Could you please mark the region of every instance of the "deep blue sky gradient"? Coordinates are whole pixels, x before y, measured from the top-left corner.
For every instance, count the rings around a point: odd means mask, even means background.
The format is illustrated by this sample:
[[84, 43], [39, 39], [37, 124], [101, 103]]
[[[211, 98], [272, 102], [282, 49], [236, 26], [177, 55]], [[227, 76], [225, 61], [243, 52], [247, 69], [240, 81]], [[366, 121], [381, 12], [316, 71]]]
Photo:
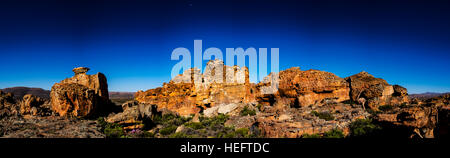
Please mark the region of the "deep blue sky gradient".
[[317, 69], [331, 72], [341, 77], [346, 77], [364, 70], [393, 84], [400, 84], [409, 89], [410, 93], [435, 92], [450, 92], [450, 5], [448, 1], [322, 1], [318, 0], [304, 1], [243, 1], [125, 1], [30, 1], [0, 1], [0, 57], [2, 65], [0, 72], [0, 88], [19, 86], [40, 87], [49, 90], [53, 84], [73, 75], [70, 69], [80, 66], [91, 67], [90, 73], [103, 72], [108, 78], [110, 91], [131, 91], [144, 90], [157, 87], [170, 80], [170, 71], [177, 61], [170, 61], [172, 50], [178, 47], [186, 47], [193, 53], [193, 39], [203, 39], [203, 50], [210, 47], [219, 47], [225, 54], [225, 48], [249, 47], [262, 48], [280, 48], [280, 71], [298, 65], [302, 70]]

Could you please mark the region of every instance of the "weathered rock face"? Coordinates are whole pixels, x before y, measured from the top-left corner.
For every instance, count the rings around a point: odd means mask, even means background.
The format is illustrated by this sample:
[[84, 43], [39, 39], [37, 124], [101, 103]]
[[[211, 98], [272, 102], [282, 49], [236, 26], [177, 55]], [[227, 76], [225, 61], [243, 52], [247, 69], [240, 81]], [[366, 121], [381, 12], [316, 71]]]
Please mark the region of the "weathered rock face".
[[95, 110], [96, 106], [98, 106], [99, 99], [95, 96], [95, 91], [88, 88], [79, 84], [72, 83], [70, 84], [61, 84], [57, 83], [52, 87], [51, 94], [52, 109], [56, 112], [61, 116], [87, 116], [92, 115]]
[[[302, 71], [298, 68], [291, 68], [286, 70], [279, 73], [279, 87], [278, 91], [274, 94], [264, 95], [258, 97], [260, 101], [266, 104], [273, 104], [277, 98], [289, 98], [291, 106], [298, 106], [321, 105], [330, 100], [337, 102], [340, 102], [349, 99], [349, 94], [350, 90], [346, 81], [343, 79], [331, 73], [322, 71], [314, 70]], [[262, 86], [266, 86], [270, 85], [270, 82], [263, 82], [256, 85], [260, 90]], [[273, 80], [272, 75], [267, 76], [265, 80]]]
[[[342, 130], [346, 136], [349, 132], [349, 127], [350, 123], [358, 119], [364, 119], [370, 116], [362, 107], [354, 107], [348, 104], [338, 103], [334, 103], [332, 104], [326, 104], [322, 106], [317, 106], [294, 108], [285, 107], [283, 109], [267, 106], [256, 118], [256, 123], [264, 136], [270, 138], [297, 138], [302, 137], [306, 134], [321, 134], [336, 129]], [[322, 119], [312, 114], [312, 110], [321, 113], [328, 113], [335, 118], [328, 120]]]
[[407, 89], [397, 85], [393, 86], [389, 85], [385, 80], [380, 78], [376, 78], [364, 71], [344, 79], [350, 84], [350, 97], [353, 101], [357, 102], [360, 98], [364, 98], [366, 102], [365, 105], [367, 105], [370, 109], [377, 110], [380, 105], [398, 105], [409, 102], [407, 95]]
[[44, 100], [39, 97], [34, 96], [30, 94], [28, 94], [24, 96], [22, 101], [20, 104], [20, 114], [24, 115], [29, 114], [36, 116], [38, 113], [41, 107], [45, 102]]
[[0, 106], [7, 106], [15, 103], [14, 96], [12, 93], [6, 93], [0, 90]]
[[60, 84], [67, 84], [74, 83], [82, 85], [86, 87], [95, 91], [95, 94], [101, 97], [105, 100], [109, 100], [108, 89], [107, 80], [104, 74], [100, 73], [98, 73], [94, 75], [87, 75], [86, 72], [90, 70], [88, 69], [90, 68], [81, 67], [73, 69], [74, 74], [76, 75], [71, 78], [68, 78], [60, 82]]
[[11, 115], [18, 114], [18, 107], [16, 106], [16, 102], [14, 99], [14, 95], [11, 93], [6, 93], [0, 90], [0, 118], [3, 117], [9, 116]]
[[163, 87], [148, 90], [144, 92], [141, 91], [136, 93], [135, 99], [141, 103], [156, 104], [159, 110], [164, 108], [178, 113], [179, 114], [184, 116], [197, 113], [204, 109], [220, 104], [239, 103], [245, 103], [255, 101], [253, 86], [249, 82], [248, 70], [246, 67], [242, 68], [235, 66], [225, 66], [221, 60], [213, 60], [208, 62], [205, 69], [205, 73], [201, 74], [199, 69], [194, 68], [186, 70], [184, 73], [177, 76], [168, 83], [164, 83]]
[[156, 106], [154, 105], [149, 104], [139, 103], [136, 101], [128, 101], [122, 105], [123, 111], [123, 112], [111, 115], [106, 118], [106, 121], [111, 123], [128, 124], [136, 124], [136, 123], [141, 121], [150, 120], [156, 112]]
[[376, 115], [375, 119], [380, 122], [388, 124], [396, 128], [405, 128], [409, 129], [411, 135], [410, 137], [418, 136], [422, 138], [434, 138], [434, 129], [436, 125], [438, 118], [438, 112], [437, 108], [413, 105], [401, 108], [396, 108], [391, 111], [379, 114]]
[[51, 91], [51, 98], [52, 110], [59, 114], [61, 116], [68, 116], [85, 117], [93, 115], [96, 112], [106, 107], [109, 101], [108, 96], [108, 90], [106, 78], [101, 72], [95, 75], [87, 75], [86, 72], [90, 69], [81, 67], [82, 68], [75, 68], [73, 71], [75, 72], [75, 76], [71, 78], [67, 78], [59, 83], [54, 84]]

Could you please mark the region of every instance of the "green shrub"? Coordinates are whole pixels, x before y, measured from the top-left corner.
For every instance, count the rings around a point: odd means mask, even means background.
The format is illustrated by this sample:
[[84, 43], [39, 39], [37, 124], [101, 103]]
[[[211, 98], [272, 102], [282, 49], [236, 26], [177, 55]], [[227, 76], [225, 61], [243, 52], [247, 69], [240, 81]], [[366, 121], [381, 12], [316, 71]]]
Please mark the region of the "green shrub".
[[105, 134], [107, 138], [120, 138], [124, 136], [124, 132], [122, 127], [120, 125], [116, 124], [107, 124], [103, 131]]
[[144, 138], [153, 138], [155, 135], [153, 132], [144, 131]]
[[202, 129], [206, 127], [201, 123], [199, 122], [188, 122], [184, 124], [185, 126], [196, 130], [198, 129]]
[[160, 129], [159, 133], [163, 135], [167, 135], [171, 134], [175, 132], [177, 128], [178, 127], [174, 125], [170, 125], [164, 128]]
[[373, 135], [376, 132], [382, 129], [381, 128], [381, 127], [375, 124], [373, 124], [371, 119], [358, 119], [350, 124], [349, 126], [350, 130], [350, 135], [356, 137]]
[[226, 121], [227, 119], [228, 121], [228, 116], [223, 114], [220, 114], [214, 117], [209, 118], [207, 117], [201, 117], [199, 118], [201, 123], [203, 124], [203, 126], [211, 128], [215, 128], [215, 127], [223, 125]]
[[170, 135], [169, 134], [169, 138], [193, 138], [193, 136], [188, 135], [182, 132], [177, 132], [175, 133], [174, 133]]
[[249, 133], [249, 129], [247, 128], [240, 128], [236, 130], [235, 129], [235, 133], [245, 138], [248, 138], [250, 136]]
[[322, 137], [318, 134], [310, 134], [312, 135], [308, 134], [304, 134], [303, 136], [302, 134], [302, 138], [320, 138]]
[[248, 106], [245, 106], [240, 113], [241, 116], [245, 116], [249, 115], [252, 116], [256, 115], [256, 111], [254, 110], [249, 109]]
[[323, 138], [344, 138], [344, 135], [342, 131], [337, 129], [333, 129], [333, 130], [326, 132], [324, 134]]
[[219, 138], [236, 138], [236, 133], [234, 132], [228, 132], [222, 131], [218, 133], [216, 137]]
[[327, 112], [322, 112], [320, 113], [316, 111], [311, 111], [311, 114], [320, 118], [321, 119], [323, 119], [327, 121], [333, 120], [335, 119], [333, 115], [331, 113]]
[[162, 116], [158, 115], [153, 117], [153, 123], [158, 124], [164, 125], [166, 126], [170, 125], [174, 125], [178, 126], [184, 124], [184, 123], [189, 121], [193, 118], [191, 117], [181, 117], [174, 114], [166, 114]]
[[96, 122], [98, 123], [101, 128], [101, 130], [105, 135], [108, 138], [121, 138], [126, 135], [125, 134], [121, 125], [114, 123], [109, 123], [105, 121], [103, 117], [99, 117]]
[[327, 132], [325, 132], [322, 136], [318, 134], [306, 134], [302, 135], [302, 138], [344, 138], [345, 136], [341, 130], [337, 129], [332, 129], [334, 130], [331, 130]]

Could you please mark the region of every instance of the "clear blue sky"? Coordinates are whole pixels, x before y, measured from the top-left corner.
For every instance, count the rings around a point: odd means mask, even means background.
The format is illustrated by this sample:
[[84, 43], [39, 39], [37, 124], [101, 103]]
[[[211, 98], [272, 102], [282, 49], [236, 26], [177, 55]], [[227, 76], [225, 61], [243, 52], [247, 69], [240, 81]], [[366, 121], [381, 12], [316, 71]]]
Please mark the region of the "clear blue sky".
[[170, 71], [177, 61], [170, 61], [171, 51], [178, 47], [185, 47], [193, 52], [193, 39], [203, 39], [203, 48], [218, 47], [223, 51], [227, 48], [247, 47], [264, 48], [280, 48], [280, 70], [299, 65], [303, 70], [316, 69], [332, 72], [341, 77], [346, 77], [364, 70], [393, 84], [400, 84], [409, 89], [410, 93], [435, 92], [450, 92], [450, 6], [448, 1], [339, 1], [324, 1], [316, 0], [296, 2], [292, 1], [281, 3], [277, 1], [214, 1], [125, 1], [39, 1], [8, 0], [0, 2], [0, 57], [2, 65], [0, 72], [0, 88], [19, 86], [40, 87], [49, 90], [53, 84], [73, 75], [70, 69], [80, 66], [91, 67], [90, 73], [103, 72], [108, 78], [110, 91], [131, 91], [144, 90], [157, 87], [170, 80]]

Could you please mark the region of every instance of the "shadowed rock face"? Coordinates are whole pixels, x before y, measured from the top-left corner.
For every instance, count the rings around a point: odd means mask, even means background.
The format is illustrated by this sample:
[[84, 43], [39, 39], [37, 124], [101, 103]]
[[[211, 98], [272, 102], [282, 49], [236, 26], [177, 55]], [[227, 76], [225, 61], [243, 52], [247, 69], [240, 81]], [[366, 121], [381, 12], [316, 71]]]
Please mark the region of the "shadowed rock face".
[[88, 116], [94, 113], [96, 106], [98, 106], [99, 99], [95, 96], [95, 91], [88, 88], [79, 84], [73, 84], [75, 83], [67, 84], [62, 84], [56, 83], [52, 88], [51, 95], [52, 109], [56, 112], [61, 116]]
[[197, 113], [204, 109], [220, 104], [247, 102], [255, 101], [254, 92], [249, 81], [248, 69], [245, 67], [241, 68], [237, 66], [224, 66], [223, 61], [217, 60], [209, 61], [205, 69], [205, 73], [201, 74], [199, 69], [194, 68], [186, 70], [184, 73], [179, 75], [168, 83], [164, 83], [163, 87], [148, 90], [144, 92], [141, 91], [136, 93], [135, 98], [138, 102], [158, 105], [158, 109], [165, 108], [184, 116]]
[[68, 78], [60, 82], [53, 85], [51, 92], [51, 99], [52, 109], [61, 116], [72, 116], [81, 117], [90, 116], [94, 114], [98, 111], [105, 108], [101, 106], [107, 106], [109, 100], [107, 82], [106, 77], [102, 73], [98, 73], [94, 75], [87, 75], [86, 72], [90, 69], [81, 67], [73, 69], [75, 76], [71, 78]]
[[79, 84], [85, 86], [90, 89], [94, 90], [96, 94], [106, 100], [108, 100], [109, 99], [108, 90], [107, 80], [104, 74], [100, 73], [98, 73], [94, 75], [87, 75], [86, 73], [89, 69], [90, 68], [80, 67], [73, 70], [75, 74], [72, 78], [68, 78], [60, 82], [62, 84], [67, 84], [74, 83]]
[[14, 99], [14, 95], [11, 93], [6, 93], [0, 90], [0, 118], [13, 115], [18, 113], [18, 107], [14, 104], [16, 104], [16, 101]]
[[[327, 100], [331, 100], [336, 102], [340, 102], [349, 99], [349, 93], [350, 91], [347, 82], [343, 79], [331, 73], [322, 71], [315, 70], [301, 71], [299, 67], [288, 69], [279, 73], [279, 88], [277, 93], [272, 95], [260, 95], [259, 100], [267, 104], [273, 104], [276, 98], [289, 98], [291, 106], [300, 106], [319, 105], [323, 105]], [[271, 82], [262, 82], [257, 85], [258, 89], [261, 89], [262, 86], [269, 86]], [[270, 79], [272, 75], [267, 76], [265, 80], [274, 80]]]
[[350, 84], [350, 97], [353, 101], [357, 102], [360, 98], [364, 98], [366, 102], [365, 104], [371, 109], [378, 110], [378, 107], [384, 105], [399, 105], [403, 103], [408, 103], [409, 101], [406, 88], [397, 85], [393, 86], [388, 84], [385, 80], [380, 78], [376, 78], [364, 71], [344, 79]]
[[38, 114], [38, 110], [42, 109], [41, 108], [41, 105], [43, 105], [45, 101], [39, 97], [34, 96], [30, 94], [28, 94], [23, 97], [23, 98], [20, 105], [20, 113], [23, 115], [30, 114], [35, 116]]

